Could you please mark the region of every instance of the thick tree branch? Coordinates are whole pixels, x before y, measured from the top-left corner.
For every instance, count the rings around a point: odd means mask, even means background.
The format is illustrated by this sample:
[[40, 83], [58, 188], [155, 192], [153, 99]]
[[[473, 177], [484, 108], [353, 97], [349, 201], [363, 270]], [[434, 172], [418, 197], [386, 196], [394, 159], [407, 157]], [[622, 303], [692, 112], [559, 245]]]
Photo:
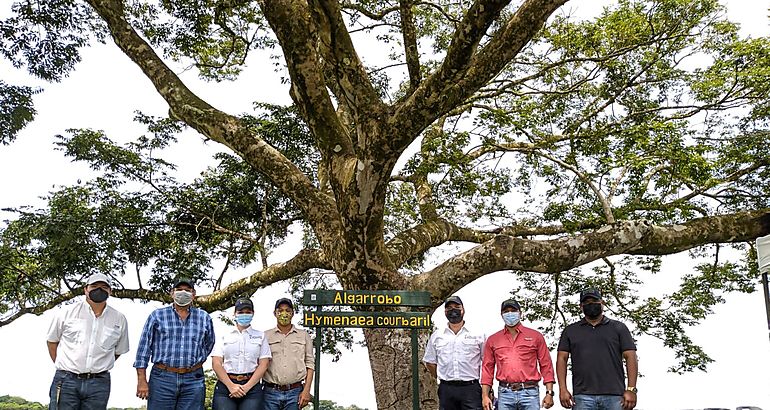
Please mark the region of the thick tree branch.
[[333, 219], [328, 216], [334, 209], [333, 200], [315, 188], [309, 179], [288, 159], [258, 136], [252, 134], [241, 122], [238, 118], [219, 111], [201, 99], [186, 87], [176, 75], [158, 56], [130, 25], [125, 18], [122, 1], [118, 0], [87, 0], [105, 22], [115, 43], [133, 62], [137, 64], [168, 104], [172, 116], [183, 121], [207, 137], [227, 146], [239, 154], [247, 162], [264, 175], [277, 187], [297, 204], [308, 219], [316, 223], [318, 227], [327, 227]]
[[476, 279], [489, 273], [504, 270], [517, 270], [546, 273], [554, 273], [575, 268], [596, 260], [619, 254], [642, 255], [662, 255], [671, 254], [711, 243], [728, 243], [745, 242], [770, 233], [770, 209], [699, 218], [680, 225], [660, 226], [650, 224], [644, 221], [627, 221], [605, 226], [595, 231], [549, 240], [533, 240], [521, 239], [506, 235], [500, 235], [472, 249], [452, 258], [430, 271], [418, 275], [413, 278], [410, 288], [430, 291], [434, 302], [438, 304], [450, 294]]
[[480, 41], [493, 21], [510, 1], [479, 0], [472, 5], [456, 31], [442, 65], [430, 76], [424, 80], [418, 89], [404, 100], [398, 103], [394, 114], [389, 121], [395, 127], [396, 123], [404, 131], [401, 139], [393, 140], [395, 149], [404, 149], [418, 133], [432, 122], [469, 98], [503, 69], [538, 31], [553, 12], [568, 0], [526, 0], [506, 23], [480, 51], [476, 52]]
[[320, 151], [325, 158], [352, 155], [353, 147], [348, 133], [338, 118], [326, 85], [326, 80], [323, 74], [323, 62], [317, 48], [324, 35], [328, 38], [329, 33], [319, 33], [319, 28], [314, 20], [314, 13], [307, 1], [291, 0], [260, 1], [262, 11], [277, 37], [282, 48], [291, 78], [291, 95], [315, 137]]
[[400, 20], [405, 52], [406, 61], [409, 75], [410, 85], [411, 92], [418, 87], [421, 81], [421, 76], [419, 54], [415, 27], [414, 24], [414, 17], [412, 9], [413, 5], [413, 0], [400, 0]]
[[458, 241], [480, 243], [490, 240], [495, 237], [495, 233], [480, 231], [468, 228], [464, 228], [446, 220], [438, 219], [426, 222], [406, 231], [401, 232], [386, 245], [394, 265], [399, 266], [406, 262], [409, 259], [431, 248], [442, 244], [449, 241]]
[[338, 98], [345, 98], [354, 115], [369, 114], [384, 108], [377, 92], [370, 81], [366, 70], [355, 49], [344, 21], [339, 4], [336, 0], [315, 0], [310, 2], [313, 15], [319, 31], [319, 37], [326, 51], [325, 56], [334, 67], [334, 80], [343, 94]]
[[[209, 312], [230, 308], [237, 297], [253, 294], [259, 289], [280, 281], [296, 276], [312, 268], [330, 269], [330, 265], [324, 260], [323, 252], [313, 249], [303, 249], [295, 257], [284, 263], [277, 263], [252, 274], [208, 295], [201, 295], [196, 298], [196, 305]], [[13, 314], [4, 319], [0, 320], [0, 327], [7, 325], [24, 315], [28, 313], [38, 315], [54, 307], [83, 294], [81, 286], [71, 291], [58, 295], [47, 302], [36, 306], [24, 307]], [[155, 291], [141, 289], [114, 289], [112, 293], [114, 297], [126, 299], [134, 299], [167, 303], [172, 302], [169, 292]]]
[[322, 251], [314, 249], [304, 249], [288, 261], [271, 265], [247, 277], [236, 281], [218, 291], [208, 295], [203, 295], [196, 297], [196, 304], [208, 312], [225, 309], [231, 307], [233, 302], [239, 297], [253, 294], [259, 289], [280, 281], [299, 275], [310, 269], [316, 268], [325, 269], [331, 269], [331, 266], [325, 261]]

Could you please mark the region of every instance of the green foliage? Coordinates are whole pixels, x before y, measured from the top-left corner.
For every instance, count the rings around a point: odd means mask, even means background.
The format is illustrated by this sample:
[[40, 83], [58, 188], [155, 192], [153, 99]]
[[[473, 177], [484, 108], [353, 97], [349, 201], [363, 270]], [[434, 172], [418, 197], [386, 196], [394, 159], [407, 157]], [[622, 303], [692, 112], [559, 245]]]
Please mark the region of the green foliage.
[[42, 410], [48, 407], [44, 405], [36, 402], [30, 402], [22, 398], [8, 395], [3, 395], [5, 396], [0, 396], [0, 409], [5, 410], [10, 410], [14, 409], [23, 410]]
[[[318, 410], [367, 410], [367, 409], [359, 407], [355, 405], [347, 406], [342, 406], [331, 400], [319, 400], [319, 406]], [[303, 408], [303, 410], [314, 410], [312, 403]]]
[[[68, 156], [87, 163], [102, 175], [73, 187], [63, 187], [47, 196], [47, 209], [33, 210], [25, 208], [9, 210], [18, 213], [19, 217], [0, 230], [0, 254], [7, 256], [0, 261], [1, 294], [0, 311], [14, 310], [27, 303], [39, 304], [59, 295], [61, 282], [68, 289], [76, 289], [84, 278], [95, 272], [108, 273], [118, 279], [124, 275], [127, 263], [136, 266], [137, 270], [152, 270], [148, 282], [151, 288], [165, 292], [174, 276], [183, 272], [198, 280], [218, 287], [220, 278], [209, 274], [213, 260], [226, 259], [228, 267], [246, 265], [269, 255], [270, 249], [282, 243], [291, 225], [301, 217], [294, 205], [272, 187], [268, 180], [236, 157], [224, 153], [216, 155], [217, 164], [201, 173], [200, 177], [189, 183], [176, 180], [173, 175], [175, 167], [157, 156], [175, 143], [175, 134], [182, 130], [179, 123], [138, 114], [136, 119], [147, 126], [151, 133], [121, 147], [99, 130], [70, 130], [70, 137], [60, 137], [59, 148]], [[319, 156], [312, 147], [307, 131], [290, 108], [260, 105], [264, 113], [243, 119], [307, 173], [315, 173]]]
[[36, 112], [34, 106], [32, 99], [33, 95], [39, 92], [39, 90], [24, 86], [14, 86], [0, 80], [0, 145], [8, 144], [15, 139], [17, 133], [28, 123], [32, 121]]
[[207, 409], [211, 409], [215, 387], [218, 380], [217, 376], [213, 370], [205, 370], [204, 374], [205, 394], [205, 400], [204, 407]]
[[236, 78], [244, 66], [249, 52], [254, 50], [274, 47], [275, 41], [268, 31], [268, 26], [256, 2], [227, 2], [208, 0], [183, 0], [165, 1], [158, 3], [139, 0], [131, 0], [127, 12], [133, 22], [153, 45], [163, 50], [164, 55], [176, 61], [192, 60], [197, 68], [201, 78], [219, 81]]
[[104, 34], [103, 25], [95, 18], [92, 9], [86, 5], [72, 0], [53, 0], [42, 2], [15, 2], [11, 7], [13, 16], [0, 22], [0, 53], [16, 67], [26, 67], [31, 74], [49, 81], [59, 81], [71, 71], [76, 63], [80, 61], [79, 49], [87, 44], [92, 36], [103, 42]]

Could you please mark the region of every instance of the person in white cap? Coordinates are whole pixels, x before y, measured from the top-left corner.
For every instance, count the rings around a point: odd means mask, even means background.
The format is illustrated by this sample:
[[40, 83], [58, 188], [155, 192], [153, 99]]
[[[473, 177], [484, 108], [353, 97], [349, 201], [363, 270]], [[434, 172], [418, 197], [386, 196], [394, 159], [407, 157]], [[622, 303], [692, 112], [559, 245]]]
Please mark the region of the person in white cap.
[[113, 368], [116, 359], [129, 351], [128, 325], [124, 315], [108, 305], [106, 301], [111, 293], [110, 279], [104, 274], [94, 274], [87, 279], [84, 291], [86, 297], [83, 302], [74, 304], [53, 319], [48, 332], [47, 343], [50, 356], [57, 369], [50, 389], [49, 410], [58, 410], [80, 409], [87, 410], [106, 409], [111, 387], [109, 371]]

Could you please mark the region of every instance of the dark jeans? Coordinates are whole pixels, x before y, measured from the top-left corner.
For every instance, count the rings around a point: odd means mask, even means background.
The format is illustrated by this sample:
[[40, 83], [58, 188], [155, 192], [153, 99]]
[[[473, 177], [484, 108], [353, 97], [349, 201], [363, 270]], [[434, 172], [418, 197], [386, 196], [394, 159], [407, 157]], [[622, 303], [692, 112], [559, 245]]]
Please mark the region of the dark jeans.
[[80, 379], [74, 374], [57, 369], [49, 393], [50, 400], [48, 410], [105, 410], [109, 399], [111, 383], [109, 374], [108, 373], [89, 379]]
[[190, 373], [182, 374], [161, 370], [156, 367], [153, 367], [150, 374], [149, 383], [149, 394], [147, 408], [154, 410], [204, 410], [205, 389], [204, 378], [204, 374], [202, 369], [198, 369]]
[[298, 400], [303, 388], [302, 386], [290, 390], [282, 391], [265, 386], [263, 397], [263, 410], [298, 410]]
[[611, 395], [596, 395], [578, 394], [574, 396], [575, 404], [573, 408], [575, 410], [622, 410], [622, 400], [623, 396]]
[[472, 384], [462, 385], [455, 385], [444, 382], [439, 384], [438, 392], [440, 407], [443, 410], [482, 410], [481, 385], [477, 382]]
[[[263, 387], [261, 383], [254, 386], [250, 389], [244, 397], [238, 398], [233, 398], [229, 397], [229, 389], [222, 382], [217, 381], [214, 392], [212, 402], [213, 410], [260, 410], [263, 399]], [[244, 384], [248, 381], [233, 381], [237, 384]]]

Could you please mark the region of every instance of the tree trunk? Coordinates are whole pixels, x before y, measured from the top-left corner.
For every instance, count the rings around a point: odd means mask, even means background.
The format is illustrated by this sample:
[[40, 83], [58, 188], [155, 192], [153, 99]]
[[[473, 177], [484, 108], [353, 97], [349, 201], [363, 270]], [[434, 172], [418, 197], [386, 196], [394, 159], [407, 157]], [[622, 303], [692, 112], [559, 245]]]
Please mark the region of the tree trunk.
[[[364, 329], [364, 333], [369, 355], [373, 378], [378, 410], [412, 410], [411, 341], [411, 330], [399, 329]], [[418, 335], [419, 389], [420, 409], [434, 410], [438, 409], [437, 382], [428, 372], [422, 362], [425, 347], [431, 332], [423, 329]]]

